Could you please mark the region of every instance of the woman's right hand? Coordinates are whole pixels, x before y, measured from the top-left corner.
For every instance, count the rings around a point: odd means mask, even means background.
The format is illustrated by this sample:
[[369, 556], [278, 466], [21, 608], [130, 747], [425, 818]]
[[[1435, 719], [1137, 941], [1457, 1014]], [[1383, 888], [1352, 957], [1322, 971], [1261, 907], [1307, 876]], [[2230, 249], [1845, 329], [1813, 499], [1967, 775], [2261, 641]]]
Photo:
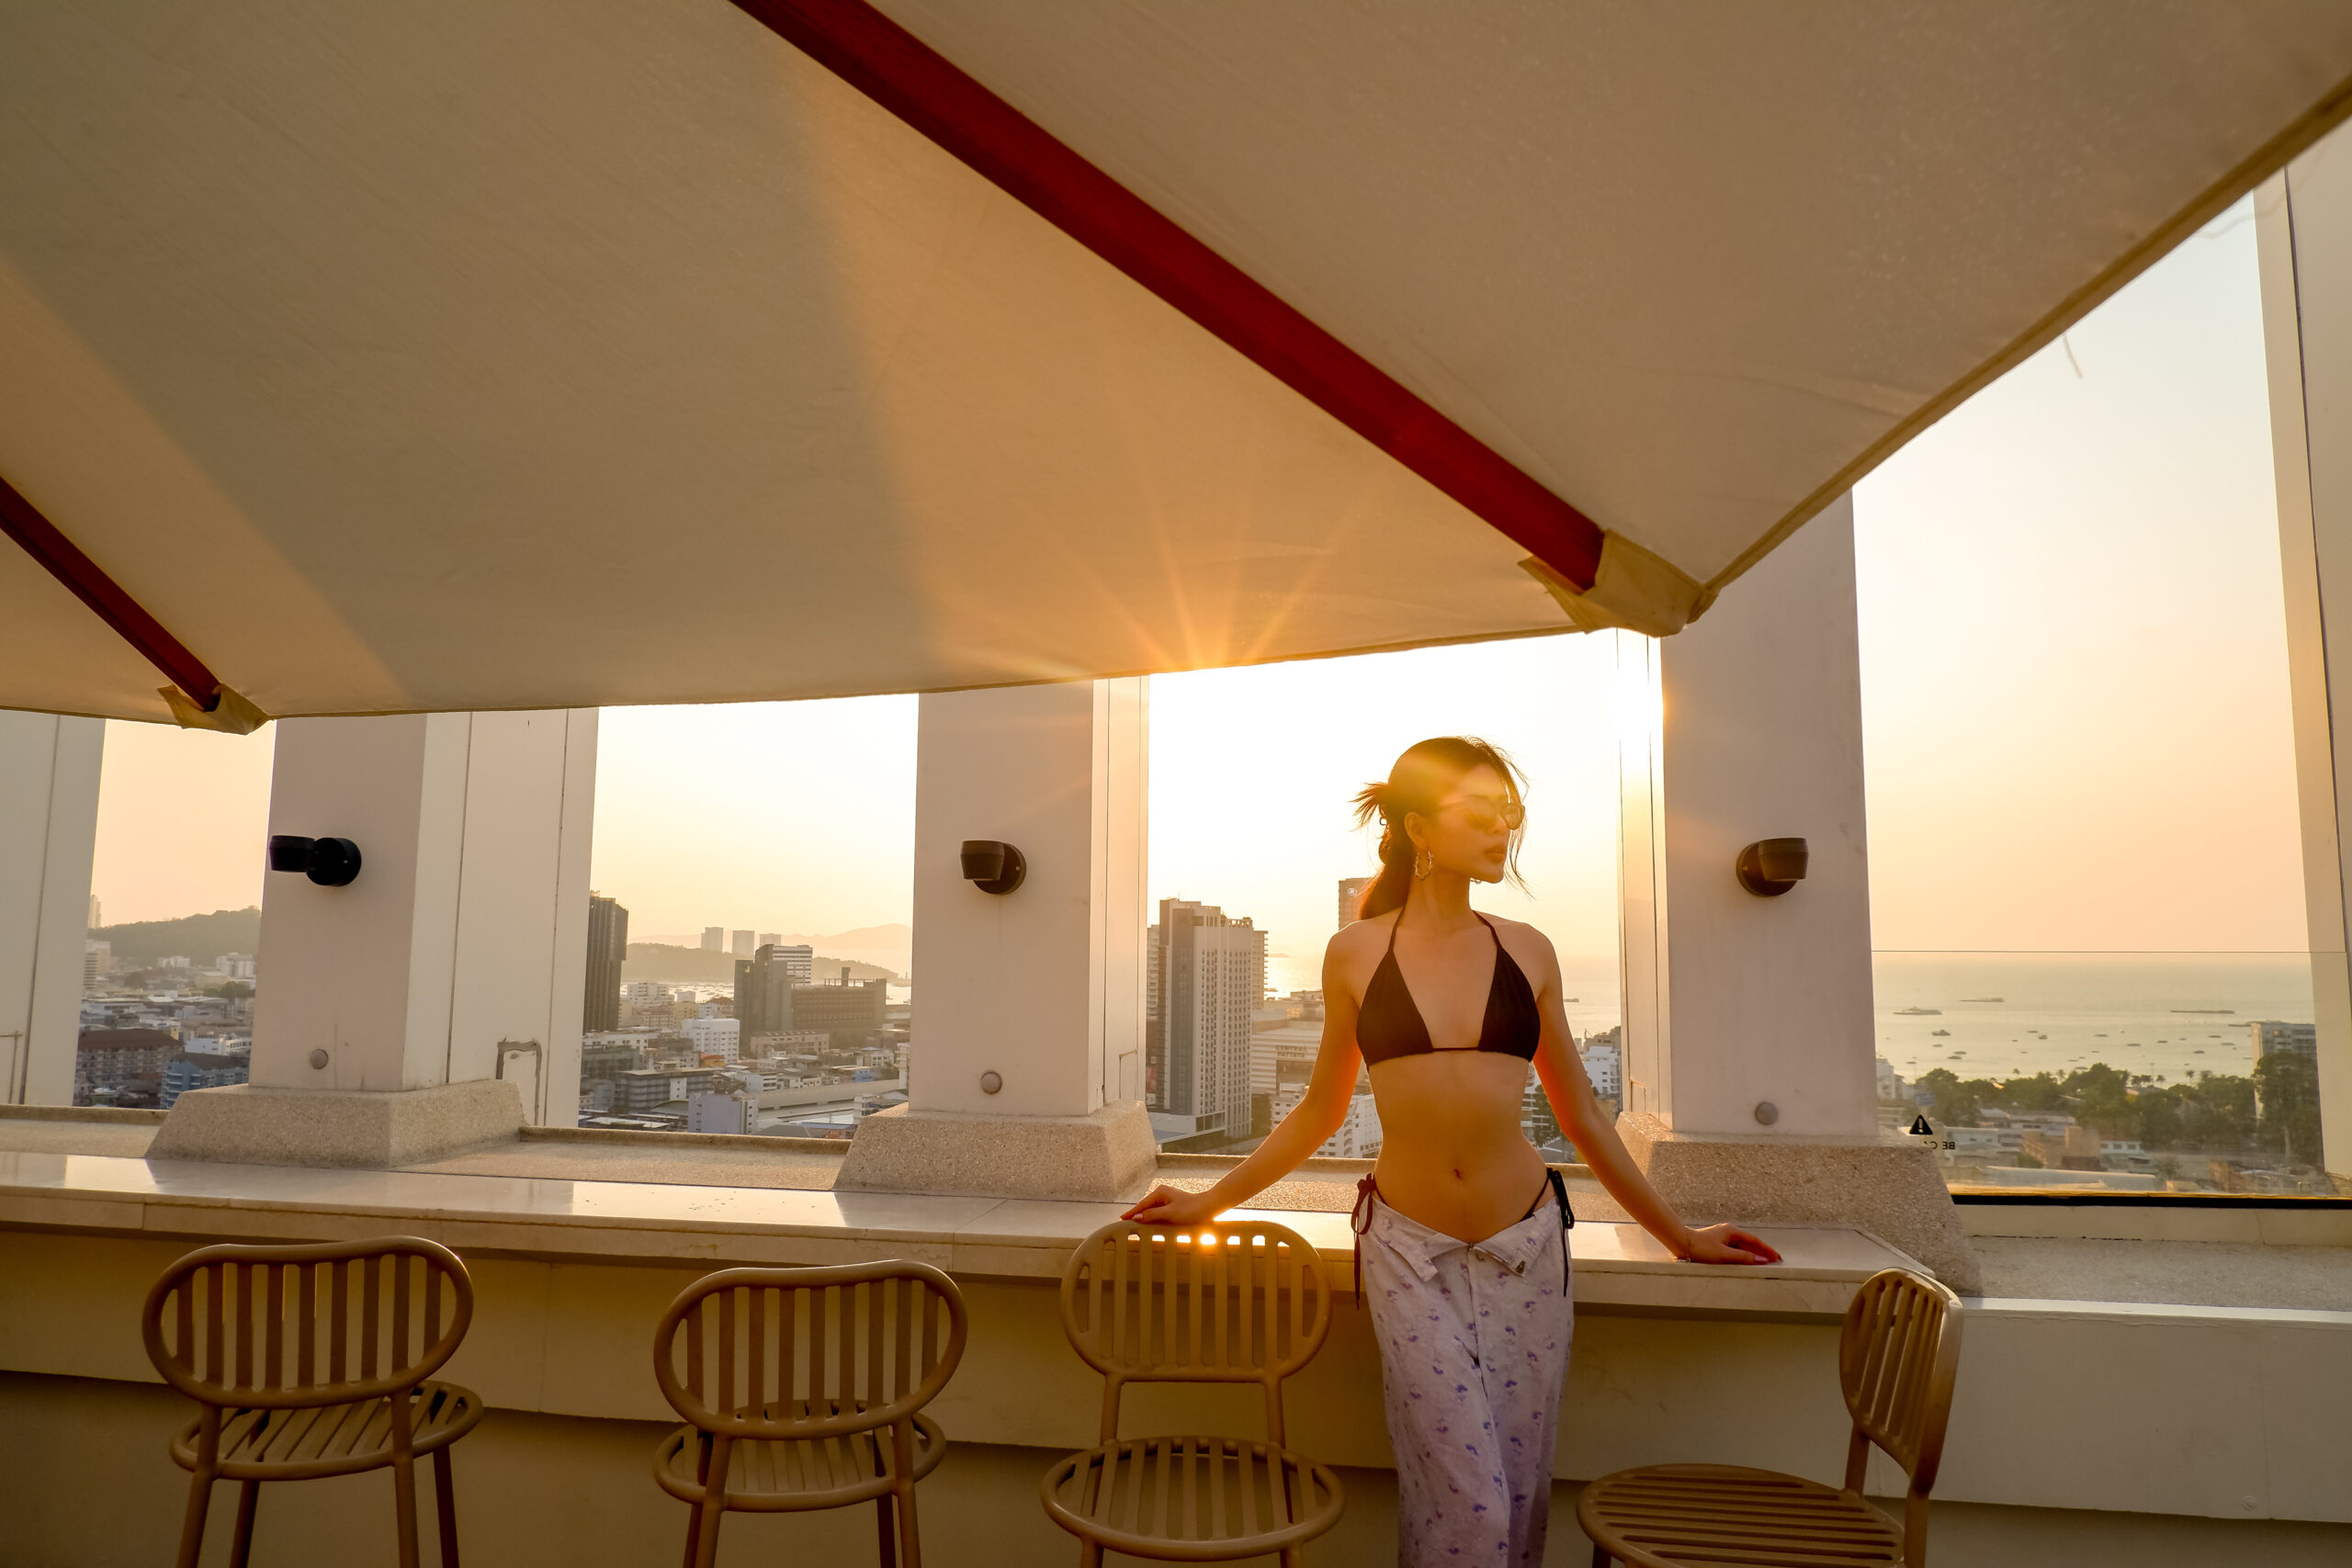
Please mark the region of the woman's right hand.
[[1204, 1223], [1214, 1218], [1222, 1206], [1213, 1201], [1206, 1191], [1196, 1192], [1160, 1184], [1122, 1215], [1122, 1219], [1147, 1224], [1182, 1226]]

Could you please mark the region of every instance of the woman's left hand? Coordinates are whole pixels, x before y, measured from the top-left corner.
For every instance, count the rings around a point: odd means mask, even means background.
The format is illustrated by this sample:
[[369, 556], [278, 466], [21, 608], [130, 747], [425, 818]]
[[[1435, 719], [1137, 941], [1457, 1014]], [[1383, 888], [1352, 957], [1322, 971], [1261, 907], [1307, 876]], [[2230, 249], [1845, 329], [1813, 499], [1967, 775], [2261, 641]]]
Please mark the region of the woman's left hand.
[[1773, 1247], [1750, 1233], [1725, 1224], [1690, 1229], [1687, 1234], [1689, 1249], [1684, 1260], [1706, 1264], [1758, 1264], [1781, 1262], [1781, 1257]]

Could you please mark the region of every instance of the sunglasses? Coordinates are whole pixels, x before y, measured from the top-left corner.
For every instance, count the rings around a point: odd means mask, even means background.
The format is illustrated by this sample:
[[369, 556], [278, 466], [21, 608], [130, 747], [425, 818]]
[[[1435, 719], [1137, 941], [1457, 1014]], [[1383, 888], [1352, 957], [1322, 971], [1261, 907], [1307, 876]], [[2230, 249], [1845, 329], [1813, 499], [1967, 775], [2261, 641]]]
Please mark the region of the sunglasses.
[[1525, 807], [1519, 801], [1482, 795], [1462, 795], [1440, 803], [1439, 809], [1458, 806], [1462, 807], [1465, 820], [1476, 831], [1493, 831], [1499, 828], [1516, 831], [1521, 828], [1525, 818]]

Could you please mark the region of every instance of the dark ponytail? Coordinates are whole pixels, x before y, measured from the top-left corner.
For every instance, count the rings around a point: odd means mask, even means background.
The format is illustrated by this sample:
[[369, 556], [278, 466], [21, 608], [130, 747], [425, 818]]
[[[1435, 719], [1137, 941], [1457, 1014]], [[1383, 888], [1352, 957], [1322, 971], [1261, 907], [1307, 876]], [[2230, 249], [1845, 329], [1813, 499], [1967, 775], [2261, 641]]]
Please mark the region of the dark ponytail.
[[[1361, 897], [1355, 918], [1363, 920], [1403, 907], [1412, 878], [1416, 851], [1404, 821], [1408, 814], [1432, 815], [1440, 802], [1462, 775], [1484, 764], [1500, 775], [1511, 801], [1522, 800], [1525, 782], [1515, 763], [1497, 747], [1475, 737], [1439, 737], [1418, 742], [1399, 756], [1386, 781], [1367, 784], [1353, 799], [1358, 828], [1378, 819], [1383, 827], [1378, 852], [1381, 870]], [[1521, 830], [1510, 832], [1510, 879], [1523, 886], [1517, 869]]]

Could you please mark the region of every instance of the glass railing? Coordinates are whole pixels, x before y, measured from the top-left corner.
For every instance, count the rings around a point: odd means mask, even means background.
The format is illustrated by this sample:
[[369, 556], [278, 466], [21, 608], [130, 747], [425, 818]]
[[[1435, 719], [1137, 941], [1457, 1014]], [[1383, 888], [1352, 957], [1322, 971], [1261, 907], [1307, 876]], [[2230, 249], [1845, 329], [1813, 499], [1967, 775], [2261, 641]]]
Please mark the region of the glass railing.
[[2274, 1198], [2347, 1196], [2322, 1167], [2312, 962], [2309, 953], [1883, 952], [1874, 954], [1880, 1123], [1931, 1144], [1955, 1194], [2195, 1194]]

